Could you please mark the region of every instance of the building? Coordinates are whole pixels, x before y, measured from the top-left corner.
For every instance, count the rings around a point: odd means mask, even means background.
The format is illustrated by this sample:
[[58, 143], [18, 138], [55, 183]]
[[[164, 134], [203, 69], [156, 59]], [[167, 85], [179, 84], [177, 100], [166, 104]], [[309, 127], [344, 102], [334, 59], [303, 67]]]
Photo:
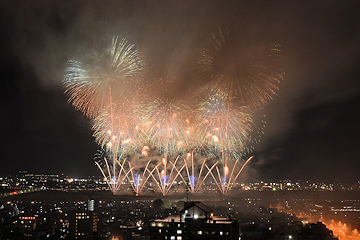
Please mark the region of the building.
[[91, 198], [89, 200], [88, 198], [87, 210], [91, 212], [94, 212], [95, 210], [97, 201], [94, 200], [96, 199]]
[[73, 211], [69, 213], [69, 235], [71, 238], [80, 239], [85, 236], [89, 236], [97, 233], [98, 227], [98, 221], [97, 214], [96, 212], [84, 211]]
[[32, 216], [28, 217], [29, 216], [22, 216], [24, 217], [19, 217], [19, 222], [21, 227], [27, 230], [35, 230], [36, 228], [36, 224], [37, 222], [36, 217]]
[[201, 202], [185, 202], [184, 207], [180, 212], [180, 215], [172, 216], [162, 219], [156, 219], [150, 223], [150, 239], [188, 240], [194, 239], [199, 240], [203, 239], [238, 240], [239, 238], [239, 222], [237, 218], [229, 218], [213, 216], [213, 210]]

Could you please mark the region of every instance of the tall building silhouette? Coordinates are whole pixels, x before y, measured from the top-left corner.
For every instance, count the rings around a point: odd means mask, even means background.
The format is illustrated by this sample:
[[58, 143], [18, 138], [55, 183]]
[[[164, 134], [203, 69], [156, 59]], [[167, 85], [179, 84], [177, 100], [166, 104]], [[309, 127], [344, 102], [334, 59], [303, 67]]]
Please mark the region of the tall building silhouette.
[[156, 219], [150, 223], [150, 239], [162, 239], [177, 240], [208, 239], [239, 240], [239, 222], [237, 218], [217, 217], [213, 215], [213, 211], [211, 208], [200, 202], [185, 202], [184, 207], [180, 212], [180, 215], [173, 216], [173, 215], [163, 219]]

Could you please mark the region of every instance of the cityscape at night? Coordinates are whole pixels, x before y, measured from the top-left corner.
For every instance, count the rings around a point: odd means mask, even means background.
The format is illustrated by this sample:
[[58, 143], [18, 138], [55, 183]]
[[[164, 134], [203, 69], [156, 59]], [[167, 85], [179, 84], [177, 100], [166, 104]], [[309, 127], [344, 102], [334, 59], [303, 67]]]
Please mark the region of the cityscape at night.
[[[219, 221], [224, 218], [237, 219], [239, 226], [241, 239], [289, 239], [289, 235], [294, 239], [302, 239], [331, 237], [343, 239], [359, 239], [359, 234], [356, 229], [360, 227], [359, 215], [360, 209], [360, 182], [338, 181], [305, 181], [277, 180], [271, 181], [239, 182], [230, 194], [223, 195], [216, 187], [214, 182], [212, 189], [206, 189], [193, 195], [186, 189], [179, 190], [165, 197], [159, 192], [155, 192], [151, 189], [146, 189], [141, 195], [136, 197], [130, 183], [125, 184], [117, 195], [113, 195], [109, 189], [105, 179], [96, 176], [78, 179], [71, 178], [63, 174], [34, 174], [21, 171], [17, 175], [0, 178], [1, 191], [0, 200], [0, 219], [2, 223], [2, 237], [12, 239], [24, 238], [53, 239], [71, 239], [76, 238], [73, 220], [79, 219], [88, 219], [97, 226], [89, 230], [85, 228], [77, 229], [84, 237], [94, 239], [147, 239], [154, 236], [154, 227], [176, 218], [187, 203], [200, 203], [210, 207], [213, 220]], [[218, 235], [222, 231], [216, 231], [212, 234], [204, 232], [205, 238], [222, 239]], [[309, 230], [310, 226], [319, 228], [316, 233]], [[173, 233], [178, 237], [182, 235]]]
[[360, 1], [316, 1], [247, 1], [239, 0], [217, 1], [188, 0], [132, 1], [64, 1], [48, 0], [32, 1], [19, 0], [0, 3], [0, 73], [3, 80], [0, 104], [2, 135], [0, 146], [0, 239], [80, 239], [145, 240], [158, 239], [181, 240], [199, 239], [254, 240], [360, 239], [360, 126], [360, 113], [357, 109], [360, 101]]

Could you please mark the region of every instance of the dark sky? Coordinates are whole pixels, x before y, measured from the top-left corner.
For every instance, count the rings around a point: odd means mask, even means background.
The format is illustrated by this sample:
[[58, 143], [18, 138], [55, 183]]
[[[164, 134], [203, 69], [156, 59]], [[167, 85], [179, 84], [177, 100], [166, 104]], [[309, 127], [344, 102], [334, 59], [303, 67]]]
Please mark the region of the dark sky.
[[[80, 49], [90, 45], [105, 36], [117, 34], [136, 44], [151, 66], [165, 72], [193, 82], [189, 72], [195, 62], [201, 42], [220, 26], [234, 26], [244, 32], [248, 42], [266, 41], [270, 44], [281, 44], [284, 60], [285, 78], [276, 97], [262, 112], [266, 115], [267, 127], [261, 143], [256, 148], [255, 157], [245, 169], [243, 179], [345, 179], [357, 180], [360, 167], [360, 109], [360, 1], [167, 1], [48, 1], [0, 1], [0, 61], [1, 87], [0, 104], [2, 135], [0, 146], [1, 175], [13, 174], [20, 170], [38, 173], [65, 173], [75, 177], [100, 174], [92, 158], [98, 148], [93, 139], [89, 120], [68, 104], [61, 81], [66, 62]], [[184, 79], [184, 92], [190, 84]]]

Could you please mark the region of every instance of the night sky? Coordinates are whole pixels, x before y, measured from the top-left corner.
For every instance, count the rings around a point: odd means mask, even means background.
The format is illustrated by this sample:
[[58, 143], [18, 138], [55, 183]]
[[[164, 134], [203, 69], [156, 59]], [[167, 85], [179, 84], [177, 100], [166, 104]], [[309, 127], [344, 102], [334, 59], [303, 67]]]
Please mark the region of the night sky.
[[176, 75], [184, 80], [180, 90], [186, 91], [194, 80], [191, 73], [197, 58], [201, 44], [219, 26], [230, 26], [244, 32], [245, 40], [251, 42], [264, 41], [270, 44], [280, 44], [284, 60], [285, 77], [277, 94], [261, 113], [267, 116], [265, 134], [253, 154], [254, 158], [245, 169], [242, 180], [265, 179], [342, 179], [359, 180], [360, 160], [360, 1], [176, 1], [0, 1], [0, 65], [1, 85], [0, 104], [2, 136], [0, 141], [0, 175], [16, 174], [20, 169], [35, 173], [63, 173], [76, 177], [100, 174], [92, 159], [99, 148], [93, 140], [90, 121], [68, 103], [61, 82], [66, 63], [78, 50], [89, 46], [105, 36], [120, 35], [136, 45], [151, 67], [157, 71]]

